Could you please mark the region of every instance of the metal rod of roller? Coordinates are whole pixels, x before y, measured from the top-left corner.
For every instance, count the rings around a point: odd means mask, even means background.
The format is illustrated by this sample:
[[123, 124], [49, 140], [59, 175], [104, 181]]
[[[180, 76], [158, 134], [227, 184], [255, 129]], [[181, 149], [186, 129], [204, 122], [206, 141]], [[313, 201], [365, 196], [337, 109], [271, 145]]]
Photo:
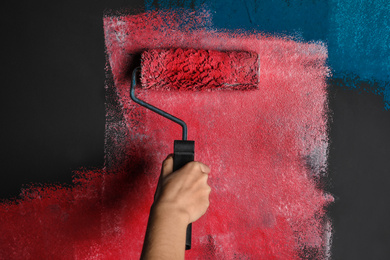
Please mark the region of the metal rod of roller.
[[138, 99], [135, 95], [135, 88], [137, 80], [137, 76], [136, 78], [137, 73], [140, 69], [140, 67], [138, 67], [133, 70], [132, 75], [132, 81], [130, 91], [130, 96], [133, 101], [140, 105], [145, 107], [158, 114], [178, 124], [182, 127], [182, 140], [187, 140], [187, 127], [186, 123], [182, 120], [158, 108], [150, 104], [149, 104], [142, 100]]

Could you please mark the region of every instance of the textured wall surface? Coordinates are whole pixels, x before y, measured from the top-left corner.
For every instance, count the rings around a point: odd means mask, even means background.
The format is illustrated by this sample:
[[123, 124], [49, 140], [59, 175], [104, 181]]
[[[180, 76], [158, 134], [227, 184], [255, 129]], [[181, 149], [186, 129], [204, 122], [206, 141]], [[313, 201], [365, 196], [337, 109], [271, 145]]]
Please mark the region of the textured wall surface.
[[[3, 6], [4, 67], [2, 71], [2, 113], [1, 144], [2, 172], [0, 181], [2, 198], [15, 198], [0, 203], [0, 259], [117, 259], [138, 257], [161, 160], [172, 151], [172, 140], [181, 136], [179, 127], [133, 104], [128, 98], [129, 77], [144, 47], [186, 47], [249, 50], [259, 53], [261, 62], [261, 79], [258, 90], [251, 92], [171, 92], [138, 90], [138, 95], [186, 119], [190, 126], [190, 138], [196, 140], [196, 159], [208, 163], [213, 171], [210, 182], [214, 190], [208, 214], [194, 225], [194, 250], [187, 253], [190, 258], [253, 258], [300, 259], [325, 258], [330, 255], [335, 259], [388, 259], [390, 231], [388, 156], [390, 152], [389, 67], [389, 2], [384, 0], [368, 1], [252, 1], [99, 1], [13, 2]], [[106, 115], [104, 119], [104, 51], [106, 47]], [[128, 7], [127, 11], [107, 12], [102, 22], [103, 9], [119, 10]], [[184, 7], [175, 13], [161, 12]]]
[[[325, 63], [327, 56], [326, 47], [320, 43], [299, 43], [287, 38], [266, 36], [259, 34], [228, 33], [211, 29], [210, 14], [206, 12], [197, 14], [184, 11], [162, 11], [133, 16], [108, 16], [105, 20], [106, 43], [114, 90], [118, 94], [123, 114], [123, 121], [111, 123], [107, 134], [118, 147], [109, 147], [109, 162], [115, 162], [117, 151], [126, 151], [130, 160], [140, 160], [147, 153], [151, 161], [157, 159], [155, 166], [151, 163], [147, 169], [130, 169], [131, 174], [148, 178], [152, 184], [145, 190], [153, 190], [156, 175], [146, 173], [158, 171], [159, 163], [172, 149], [172, 140], [180, 138], [180, 128], [163, 118], [129, 101], [129, 69], [137, 62], [136, 58], [144, 49], [163, 48], [186, 48], [228, 50], [242, 50], [256, 52], [260, 58], [260, 80], [257, 90], [248, 91], [233, 90], [208, 92], [140, 89], [138, 94], [150, 103], [185, 120], [189, 128], [189, 138], [196, 141], [196, 159], [207, 163], [213, 170], [209, 181], [213, 189], [210, 208], [206, 216], [194, 225], [193, 249], [186, 254], [191, 259], [214, 258], [218, 259], [255, 258], [298, 259], [302, 257], [325, 257], [329, 254], [330, 224], [325, 215], [324, 206], [333, 199], [319, 187], [318, 181], [325, 174], [328, 142], [326, 127], [326, 80], [329, 70]], [[141, 219], [136, 215], [145, 216], [148, 212], [134, 211], [134, 219]], [[137, 192], [137, 201], [145, 200], [144, 192]], [[134, 164], [125, 159], [121, 164]], [[143, 235], [133, 235], [133, 240]], [[126, 143], [118, 139], [132, 140]]]

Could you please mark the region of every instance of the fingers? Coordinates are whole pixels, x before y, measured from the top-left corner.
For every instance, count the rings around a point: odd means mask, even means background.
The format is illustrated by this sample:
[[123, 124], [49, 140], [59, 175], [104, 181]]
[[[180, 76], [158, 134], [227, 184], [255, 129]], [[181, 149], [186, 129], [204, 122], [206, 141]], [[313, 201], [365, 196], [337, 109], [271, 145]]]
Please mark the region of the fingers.
[[[164, 177], [168, 175], [173, 172], [173, 159], [174, 159], [172, 154], [171, 154], [167, 156], [167, 158], [163, 161], [162, 168], [162, 177]], [[209, 174], [211, 170], [206, 164], [200, 162], [194, 161], [189, 163], [184, 167], [194, 167], [201, 170], [202, 173]]]
[[183, 167], [183, 171], [194, 170], [194, 172], [200, 172], [205, 174], [209, 174], [211, 170], [210, 169], [207, 165], [200, 162], [194, 161], [188, 163]]

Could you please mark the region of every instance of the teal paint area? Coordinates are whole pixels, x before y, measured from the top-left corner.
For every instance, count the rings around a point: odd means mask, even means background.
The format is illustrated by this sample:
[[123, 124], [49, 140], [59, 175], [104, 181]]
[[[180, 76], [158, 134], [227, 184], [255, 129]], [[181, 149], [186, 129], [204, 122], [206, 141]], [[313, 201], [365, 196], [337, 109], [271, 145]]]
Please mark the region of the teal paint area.
[[332, 78], [337, 79], [345, 79], [343, 86], [365, 92], [371, 92], [383, 97], [385, 110], [390, 109], [390, 1], [386, 0], [273, 0], [266, 1], [256, 0], [196, 0], [192, 1], [154, 0], [145, 0], [145, 6], [147, 10], [178, 8], [198, 10], [206, 10], [210, 12], [212, 22], [214, 29], [231, 30], [237, 30], [263, 32], [267, 34], [286, 36], [302, 41], [322, 41], [328, 45], [328, 63], [332, 70]]
[[[365, 0], [361, 1], [351, 0], [346, 1], [339, 0], [337, 1], [332, 1], [329, 19], [329, 36], [328, 40], [329, 54], [329, 63], [333, 70], [335, 78], [341, 78], [348, 77], [351, 81], [344, 83], [348, 87], [353, 88], [374, 93], [383, 96], [385, 110], [390, 109], [390, 1], [386, 0]], [[360, 87], [366, 83], [370, 83], [368, 87]]]

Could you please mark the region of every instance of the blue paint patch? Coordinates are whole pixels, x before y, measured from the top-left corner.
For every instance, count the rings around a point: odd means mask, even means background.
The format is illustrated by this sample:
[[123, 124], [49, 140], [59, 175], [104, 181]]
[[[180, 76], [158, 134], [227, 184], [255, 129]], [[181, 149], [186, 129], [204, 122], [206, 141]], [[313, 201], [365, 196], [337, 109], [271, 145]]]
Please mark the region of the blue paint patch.
[[362, 1], [350, 0], [342, 0], [337, 1], [333, 1], [330, 19], [330, 32], [329, 47], [332, 51], [329, 54], [329, 59], [335, 72], [342, 71], [352, 72], [363, 79], [374, 79], [384, 81], [390, 81], [390, 1], [386, 0], [366, 0]]
[[[361, 1], [349, 0], [334, 0], [331, 5], [331, 9], [328, 48], [329, 46], [329, 63], [333, 70], [334, 77], [341, 78], [345, 74], [353, 74], [355, 78], [360, 78], [356, 83], [363, 82], [369, 82], [372, 87], [366, 90], [382, 96], [385, 104], [385, 109], [390, 109], [390, 4], [389, 0], [365, 0]], [[358, 84], [350, 84], [349, 88], [354, 88], [359, 89]]]
[[342, 79], [349, 76], [355, 79], [348, 84], [350, 88], [358, 89], [361, 82], [368, 82], [371, 87], [365, 90], [381, 95], [384, 99], [385, 109], [390, 109], [390, 0], [332, 0], [328, 1], [318, 0], [272, 0], [268, 1], [252, 0], [195, 0], [191, 1], [179, 0], [175, 1], [169, 0], [145, 0], [145, 6], [147, 10], [176, 8], [193, 9], [193, 10], [204, 9], [209, 10], [212, 15], [213, 26], [218, 29], [254, 31], [263, 32], [275, 35], [287, 35], [303, 41], [322, 41], [327, 43], [329, 57], [328, 62], [333, 71], [333, 77]]

